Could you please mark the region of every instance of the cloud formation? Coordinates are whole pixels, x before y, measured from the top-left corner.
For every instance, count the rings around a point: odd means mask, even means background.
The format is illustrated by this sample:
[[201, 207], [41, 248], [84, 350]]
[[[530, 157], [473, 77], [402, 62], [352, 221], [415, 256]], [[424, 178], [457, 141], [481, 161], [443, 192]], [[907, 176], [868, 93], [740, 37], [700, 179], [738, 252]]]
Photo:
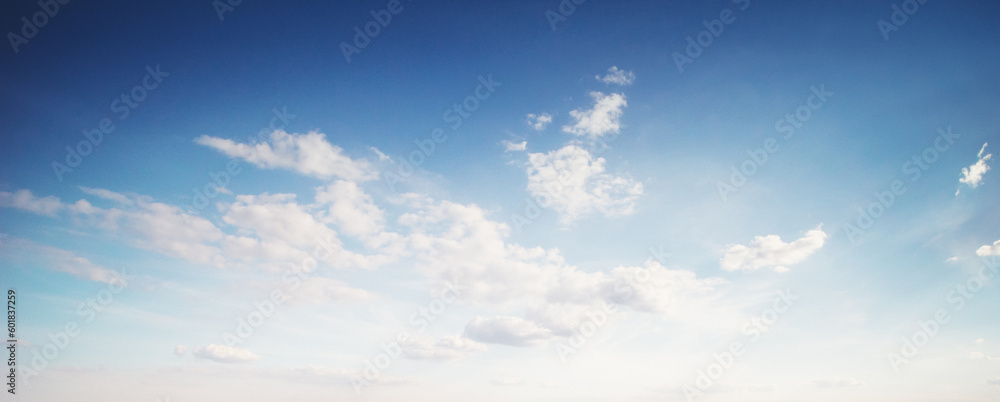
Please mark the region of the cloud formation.
[[195, 139], [196, 143], [213, 148], [232, 158], [242, 159], [260, 168], [271, 169], [285, 169], [295, 171], [301, 174], [322, 179], [338, 178], [355, 181], [364, 181], [378, 179], [378, 172], [364, 159], [355, 160], [345, 155], [342, 148], [328, 142], [324, 134], [314, 131], [304, 134], [289, 134], [282, 130], [275, 130], [270, 134], [268, 141], [255, 144], [238, 143], [231, 140], [203, 135]]
[[562, 130], [567, 133], [585, 137], [592, 140], [597, 139], [609, 134], [619, 134], [621, 127], [620, 119], [627, 104], [625, 96], [617, 93], [606, 94], [594, 91], [590, 94], [594, 101], [592, 109], [579, 109], [568, 112], [575, 121], [575, 124], [563, 126]]
[[635, 78], [635, 74], [633, 72], [620, 69], [616, 66], [613, 66], [608, 69], [607, 74], [602, 77], [598, 75], [594, 77], [606, 84], [615, 84], [623, 86], [627, 86], [632, 84]]
[[972, 165], [962, 168], [962, 176], [959, 180], [960, 182], [965, 184], [972, 188], [976, 188], [980, 184], [985, 173], [991, 168], [987, 163], [991, 158], [992, 154], [983, 155], [988, 144], [989, 143], [984, 143], [981, 149], [977, 155], [978, 161]]
[[478, 316], [466, 325], [464, 336], [479, 342], [501, 344], [521, 347], [538, 345], [552, 338], [552, 333], [547, 329], [540, 327], [536, 324], [517, 317], [503, 316], [488, 318]]
[[535, 197], [541, 197], [547, 200], [547, 206], [560, 212], [560, 222], [567, 224], [587, 214], [599, 213], [609, 217], [628, 215], [634, 211], [635, 202], [643, 193], [642, 183], [628, 177], [609, 174], [605, 170], [605, 160], [600, 157], [595, 158], [590, 152], [576, 145], [567, 145], [560, 149], [546, 153], [529, 153], [528, 182], [528, 191]]
[[211, 344], [205, 346], [196, 348], [192, 351], [192, 355], [197, 359], [211, 360], [215, 362], [231, 364], [236, 363], [247, 363], [259, 360], [259, 356], [247, 350], [223, 345]]
[[777, 272], [786, 272], [788, 267], [802, 262], [823, 246], [828, 235], [822, 231], [821, 226], [809, 231], [802, 237], [790, 243], [783, 242], [778, 235], [757, 236], [751, 241], [749, 246], [741, 245], [733, 245], [729, 246], [720, 262], [721, 268], [726, 271], [735, 271], [739, 270], [748, 271], [771, 267]]
[[552, 117], [549, 113], [535, 114], [532, 113], [527, 115], [526, 123], [536, 131], [541, 131], [545, 129], [548, 124], [552, 122]]

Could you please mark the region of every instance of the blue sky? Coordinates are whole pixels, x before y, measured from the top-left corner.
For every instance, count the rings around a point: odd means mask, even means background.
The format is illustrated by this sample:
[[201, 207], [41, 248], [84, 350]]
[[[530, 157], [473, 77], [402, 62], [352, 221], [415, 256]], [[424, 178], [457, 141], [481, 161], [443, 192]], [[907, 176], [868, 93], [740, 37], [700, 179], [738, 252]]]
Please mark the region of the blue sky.
[[[18, 397], [30, 400], [329, 400], [750, 400], [994, 400], [1000, 396], [1000, 330], [994, 317], [1000, 298], [994, 278], [1000, 246], [995, 150], [1000, 141], [997, 5], [990, 2], [879, 1], [854, 3], [725, 1], [347, 2], [324, 4], [223, 0], [163, 3], [46, 3], [22, 1], [2, 6], [7, 48], [0, 59], [4, 147], [0, 159], [0, 280], [18, 295]], [[348, 58], [342, 50], [365, 28], [378, 33]], [[44, 21], [35, 34], [21, 19]], [[88, 155], [67, 162], [67, 147]]]

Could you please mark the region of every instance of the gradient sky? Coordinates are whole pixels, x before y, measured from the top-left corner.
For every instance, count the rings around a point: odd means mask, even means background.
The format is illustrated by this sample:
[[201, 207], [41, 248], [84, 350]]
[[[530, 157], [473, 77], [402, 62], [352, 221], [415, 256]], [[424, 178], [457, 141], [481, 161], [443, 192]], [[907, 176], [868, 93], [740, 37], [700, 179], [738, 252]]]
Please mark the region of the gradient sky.
[[[983, 401], [1000, 399], [1000, 295], [994, 275], [1000, 250], [1000, 190], [993, 156], [1000, 145], [1000, 5], [986, 1], [926, 2], [582, 1], [429, 2], [425, 1], [299, 2], [205, 0], [174, 2], [68, 2], [23, 42], [22, 24], [47, 7], [34, 0], [0, 5], [6, 49], [0, 49], [0, 284], [18, 293], [19, 383], [14, 401], [418, 400], [561, 401], [738, 400]], [[348, 61], [343, 50], [375, 16], [392, 16]], [[246, 336], [233, 336], [254, 313], [264, 318]], [[95, 146], [83, 133], [101, 128], [114, 124]], [[88, 155], [67, 162], [67, 146]], [[735, 343], [743, 347], [730, 364], [726, 357]]]

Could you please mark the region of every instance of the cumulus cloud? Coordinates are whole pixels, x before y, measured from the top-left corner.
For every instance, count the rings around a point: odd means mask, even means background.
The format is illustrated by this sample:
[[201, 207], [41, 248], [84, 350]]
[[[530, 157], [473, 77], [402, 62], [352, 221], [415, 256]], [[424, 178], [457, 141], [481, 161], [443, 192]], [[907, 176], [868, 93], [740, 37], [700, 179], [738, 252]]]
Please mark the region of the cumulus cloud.
[[562, 223], [568, 224], [582, 216], [593, 213], [600, 213], [608, 217], [628, 215], [634, 211], [635, 202], [643, 193], [643, 184], [626, 176], [617, 176], [605, 172], [605, 159], [599, 157], [595, 157], [588, 151], [576, 145], [568, 145], [560, 149], [546, 153], [529, 153], [528, 182], [528, 191], [534, 196], [546, 199], [547, 207], [553, 208], [561, 214], [560, 219]]
[[606, 84], [615, 84], [625, 86], [631, 85], [635, 79], [635, 75], [632, 71], [628, 71], [620, 69], [616, 66], [613, 66], [608, 69], [607, 74], [602, 77], [598, 75], [594, 77]]
[[822, 231], [821, 226], [809, 231], [801, 238], [789, 243], [782, 242], [778, 235], [757, 236], [752, 240], [749, 246], [739, 245], [729, 246], [720, 262], [722, 269], [726, 271], [746, 270], [755, 270], [767, 267], [773, 267], [776, 272], [784, 272], [788, 270], [788, 266], [794, 265], [802, 262], [822, 247], [828, 235]]
[[[326, 263], [335, 268], [373, 268], [385, 260], [378, 257], [372, 258], [347, 250], [335, 231], [309, 212], [306, 207], [297, 203], [294, 194], [272, 194], [264, 193], [259, 195], [238, 195], [235, 202], [223, 208], [223, 221], [239, 229], [242, 233], [256, 237], [227, 238], [226, 248], [233, 251], [233, 258], [262, 259], [282, 259], [298, 263], [316, 254], [316, 259]], [[345, 224], [352, 225], [353, 230], [362, 230], [364, 226], [357, 226], [359, 221], [344, 221]], [[242, 250], [245, 254], [239, 254], [237, 250]]]
[[259, 356], [247, 350], [223, 345], [211, 344], [203, 347], [198, 347], [191, 351], [194, 358], [214, 361], [220, 363], [247, 363], [259, 360]]
[[990, 256], [1000, 256], [1000, 240], [996, 240], [992, 245], [984, 245], [977, 249], [976, 254], [981, 257]]
[[563, 131], [579, 136], [584, 136], [593, 140], [609, 134], [618, 134], [621, 128], [620, 119], [627, 104], [624, 95], [613, 93], [606, 95], [600, 92], [591, 92], [591, 96], [594, 100], [594, 105], [590, 110], [578, 109], [570, 112], [571, 117], [575, 119], [575, 124], [562, 127]]
[[325, 135], [315, 131], [304, 134], [289, 134], [282, 130], [272, 132], [267, 142], [252, 144], [237, 143], [231, 140], [203, 135], [195, 139], [196, 143], [213, 148], [232, 158], [243, 159], [261, 168], [272, 169], [278, 168], [292, 170], [304, 175], [323, 179], [338, 178], [355, 181], [373, 180], [378, 178], [378, 174], [366, 160], [355, 160], [343, 154], [343, 149], [328, 142]]
[[860, 386], [865, 384], [853, 378], [829, 377], [825, 378], [814, 379], [812, 382], [815, 386], [823, 388], [834, 388], [856, 386]]
[[992, 154], [983, 155], [986, 147], [989, 144], [985, 142], [981, 149], [977, 155], [978, 161], [971, 166], [962, 168], [962, 177], [958, 180], [962, 183], [966, 184], [972, 188], [976, 188], [981, 183], [983, 176], [991, 167], [986, 163], [991, 159]]
[[339, 180], [329, 185], [318, 189], [315, 198], [316, 202], [327, 207], [324, 221], [335, 224], [346, 234], [357, 237], [373, 235], [383, 230], [385, 223], [383, 211], [377, 206], [369, 195], [362, 190], [356, 182], [344, 180]]
[[548, 124], [552, 122], [552, 117], [549, 113], [544, 113], [537, 115], [532, 113], [527, 115], [526, 123], [536, 131], [541, 131], [545, 129]]
[[0, 191], [0, 207], [5, 207], [18, 209], [46, 216], [54, 217], [64, 206], [57, 197], [50, 196], [39, 198], [34, 196], [31, 191], [22, 189], [13, 193]]
[[466, 325], [464, 336], [470, 339], [480, 342], [501, 344], [521, 347], [538, 345], [552, 338], [552, 333], [547, 329], [540, 327], [536, 324], [517, 317], [503, 316], [488, 318], [478, 316]]
[[403, 353], [404, 357], [414, 360], [439, 362], [452, 361], [463, 358], [475, 353], [485, 351], [486, 346], [468, 338], [460, 336], [447, 336], [434, 343], [423, 340], [412, 339], [407, 341], [403, 346]]
[[510, 142], [512, 141], [503, 140], [502, 142], [505, 148], [505, 152], [520, 151], [525, 151], [527, 142], [525, 141], [518, 143]]

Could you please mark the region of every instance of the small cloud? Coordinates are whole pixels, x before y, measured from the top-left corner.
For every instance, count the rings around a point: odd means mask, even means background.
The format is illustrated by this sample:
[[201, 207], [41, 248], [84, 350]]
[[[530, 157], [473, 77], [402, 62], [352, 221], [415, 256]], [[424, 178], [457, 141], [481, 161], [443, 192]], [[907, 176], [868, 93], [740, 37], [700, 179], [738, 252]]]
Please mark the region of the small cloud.
[[607, 74], [602, 77], [598, 75], [594, 77], [606, 84], [615, 84], [625, 86], [631, 85], [635, 79], [635, 75], [632, 71], [628, 71], [620, 69], [616, 66], [612, 66], [607, 70]]
[[576, 121], [572, 126], [568, 125], [561, 128], [564, 132], [580, 136], [586, 136], [593, 140], [600, 138], [608, 134], [619, 134], [621, 127], [621, 118], [623, 114], [623, 109], [628, 106], [625, 96], [617, 93], [606, 94], [599, 92], [591, 92], [591, 96], [594, 101], [594, 106], [590, 109], [576, 109], [569, 113]]
[[80, 186], [81, 191], [89, 195], [92, 195], [124, 205], [134, 205], [133, 201], [126, 196], [122, 194], [114, 192], [109, 190], [96, 188], [91, 188]]
[[766, 267], [772, 267], [777, 272], [788, 272], [787, 266], [794, 265], [804, 261], [812, 254], [823, 246], [828, 235], [821, 230], [822, 225], [809, 231], [801, 238], [789, 243], [784, 243], [778, 235], [757, 236], [751, 241], [749, 246], [741, 245], [733, 245], [729, 246], [720, 262], [721, 268], [726, 271], [747, 270], [755, 270]]
[[998, 240], [991, 245], [984, 245], [977, 249], [976, 254], [981, 257], [990, 256], [1000, 256], [1000, 240]]
[[492, 318], [485, 318], [478, 316], [466, 325], [464, 336], [473, 340], [484, 343], [492, 343], [523, 347], [541, 344], [552, 337], [551, 331], [540, 327], [536, 324], [516, 317], [504, 316], [499, 316]]
[[391, 159], [390, 157], [381, 151], [377, 148], [373, 146], [372, 146], [368, 148], [370, 150], [378, 156], [378, 160], [381, 161], [390, 161]]
[[825, 378], [816, 379], [812, 380], [813, 385], [822, 388], [834, 388], [856, 386], [860, 386], [865, 384], [853, 378], [829, 377]]
[[195, 348], [192, 352], [193, 356], [198, 359], [202, 359], [214, 361], [220, 363], [247, 363], [259, 360], [259, 356], [247, 350], [223, 345], [210, 344], [206, 346]]
[[962, 177], [958, 180], [962, 183], [966, 184], [972, 188], [976, 188], [981, 183], [983, 176], [991, 167], [986, 163], [991, 159], [992, 155], [990, 154], [983, 155], [986, 147], [989, 144], [985, 142], [981, 149], [977, 155], [978, 161], [968, 167], [962, 168]]
[[552, 116], [547, 113], [543, 113], [539, 115], [533, 114], [527, 114], [527, 124], [535, 130], [540, 131], [544, 130], [547, 125], [552, 122]]
[[183, 357], [186, 353], [187, 349], [185, 346], [181, 345], [176, 345], [174, 351], [175, 355], [179, 357]]
[[195, 139], [195, 143], [212, 148], [230, 157], [244, 160], [262, 169], [283, 169], [297, 172], [303, 175], [323, 179], [340, 178], [359, 182], [378, 179], [378, 173], [365, 159], [351, 159], [341, 147], [331, 144], [325, 134], [315, 131], [304, 134], [288, 133], [282, 130], [276, 130], [269, 135], [267, 142], [257, 143], [239, 143], [231, 140], [203, 135]]
[[984, 338], [979, 338], [975, 340], [976, 345], [977, 344], [982, 344], [986, 341], [985, 340]]
[[959, 260], [960, 259], [956, 256], [954, 256], [952, 257], [947, 259], [946, 262], [955, 262]]
[[503, 140], [502, 142], [505, 147], [505, 152], [518, 151], [525, 151], [527, 142], [525, 141], [518, 143], [510, 142], [512, 141]]

